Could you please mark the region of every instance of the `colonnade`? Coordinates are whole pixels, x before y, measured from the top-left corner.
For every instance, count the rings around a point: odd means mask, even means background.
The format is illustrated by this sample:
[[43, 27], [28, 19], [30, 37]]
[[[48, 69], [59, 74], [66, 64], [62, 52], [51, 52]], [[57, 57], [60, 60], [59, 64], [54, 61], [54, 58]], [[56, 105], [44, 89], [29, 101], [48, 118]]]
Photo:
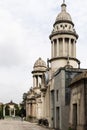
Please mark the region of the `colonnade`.
[[51, 54], [52, 52], [51, 56], [52, 58], [62, 56], [67, 56], [76, 57], [76, 40], [75, 39], [67, 38], [60, 38], [56, 39], [55, 38], [52, 42], [51, 40]]
[[42, 83], [42, 75], [34, 75], [33, 78], [33, 87], [40, 87], [40, 86]]

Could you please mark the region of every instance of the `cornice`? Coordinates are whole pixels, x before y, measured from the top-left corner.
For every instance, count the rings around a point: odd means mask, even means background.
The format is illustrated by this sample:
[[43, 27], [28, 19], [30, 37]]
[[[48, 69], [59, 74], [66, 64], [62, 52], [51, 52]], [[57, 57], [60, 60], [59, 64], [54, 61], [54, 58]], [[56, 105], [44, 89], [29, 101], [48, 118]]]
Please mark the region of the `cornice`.
[[76, 32], [67, 31], [63, 30], [64, 31], [60, 31], [52, 32], [53, 33], [49, 36], [50, 40], [53, 36], [60, 35], [58, 34], [62, 35], [66, 34], [75, 36], [77, 40], [78, 38], [78, 34], [74, 33]]
[[[53, 58], [52, 58], [48, 61], [50, 62], [54, 61], [60, 59], [58, 60], [62, 59], [66, 59], [67, 61], [67, 57], [55, 57]], [[73, 60], [78, 62], [79, 64], [80, 62], [77, 58], [71, 57], [69, 57], [69, 60]]]

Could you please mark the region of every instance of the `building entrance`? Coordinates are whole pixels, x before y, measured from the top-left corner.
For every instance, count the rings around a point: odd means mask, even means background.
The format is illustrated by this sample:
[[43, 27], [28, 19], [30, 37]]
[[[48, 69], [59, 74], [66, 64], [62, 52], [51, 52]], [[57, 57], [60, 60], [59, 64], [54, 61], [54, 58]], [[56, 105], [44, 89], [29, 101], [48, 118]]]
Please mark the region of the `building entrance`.
[[77, 104], [73, 104], [73, 125], [75, 130], [76, 130], [77, 126]]

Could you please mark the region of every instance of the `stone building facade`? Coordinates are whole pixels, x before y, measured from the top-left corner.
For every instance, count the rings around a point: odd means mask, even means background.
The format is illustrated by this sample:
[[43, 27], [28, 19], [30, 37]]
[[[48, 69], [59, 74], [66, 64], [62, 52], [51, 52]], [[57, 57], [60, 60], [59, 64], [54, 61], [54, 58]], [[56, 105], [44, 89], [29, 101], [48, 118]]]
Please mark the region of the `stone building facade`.
[[69, 86], [74, 77], [78, 76], [87, 70], [84, 69], [72, 68], [61, 67], [63, 68], [58, 69], [55, 74], [54, 77], [54, 89], [51, 94], [51, 96], [52, 94], [54, 98], [51, 101], [53, 105], [51, 106], [51, 110], [52, 109], [54, 114], [51, 114], [52, 117], [53, 115], [53, 128], [56, 128], [60, 130], [68, 130], [69, 126], [70, 115], [69, 111], [70, 113], [70, 102], [72, 90]]
[[33, 75], [33, 86], [29, 91], [27, 94], [26, 107], [26, 118], [28, 118], [32, 120], [33, 121], [37, 120], [38, 119], [43, 118], [45, 115], [44, 109], [43, 109], [45, 105], [44, 92], [45, 90], [43, 88], [43, 73], [45, 73], [47, 69], [46, 64], [40, 57], [35, 63], [33, 69], [32, 73]]
[[[69, 85], [74, 77], [75, 77], [86, 71], [85, 69], [81, 69], [80, 66], [80, 62], [76, 57], [76, 47], [78, 36], [78, 35], [75, 30], [73, 21], [72, 20], [71, 15], [67, 12], [66, 7], [67, 7], [64, 1], [63, 0], [63, 4], [61, 6], [61, 11], [57, 16], [55, 21], [53, 25], [53, 29], [49, 37], [51, 42], [51, 57], [48, 61], [47, 67], [45, 62], [40, 58], [35, 62], [34, 66], [34, 70], [32, 71], [33, 77], [33, 86], [27, 94], [26, 107], [27, 118], [28, 116], [33, 117], [37, 119], [47, 119], [49, 123], [49, 127], [60, 130], [68, 130], [69, 126], [69, 122], [70, 120], [70, 125], [72, 125], [72, 101], [73, 99], [70, 100], [70, 96], [72, 95], [72, 91], [73, 91]], [[50, 68], [49, 66], [50, 63]]]
[[69, 123], [70, 127], [74, 129], [75, 130], [87, 130], [87, 71], [84, 72], [75, 77], [72, 81], [70, 85], [71, 90], [71, 94], [70, 109], [70, 114]]
[[[50, 61], [51, 67], [51, 79], [48, 79], [51, 81], [50, 86], [50, 94], [51, 98], [50, 103], [51, 101], [50, 108], [51, 113], [50, 115], [51, 123], [51, 127], [61, 130], [66, 130], [68, 129], [69, 121], [69, 112], [70, 94], [70, 90], [68, 87], [69, 83], [71, 80], [75, 75], [75, 74], [79, 73], [80, 67], [80, 62], [76, 57], [76, 45], [78, 37], [78, 35], [75, 30], [74, 25], [74, 24], [70, 15], [66, 10], [66, 5], [64, 2], [61, 6], [61, 11], [56, 18], [56, 19], [53, 25], [53, 30], [50, 36], [51, 44], [51, 57]], [[68, 74], [69, 74], [70, 77], [68, 77]], [[66, 79], [67, 76], [68, 78]]]

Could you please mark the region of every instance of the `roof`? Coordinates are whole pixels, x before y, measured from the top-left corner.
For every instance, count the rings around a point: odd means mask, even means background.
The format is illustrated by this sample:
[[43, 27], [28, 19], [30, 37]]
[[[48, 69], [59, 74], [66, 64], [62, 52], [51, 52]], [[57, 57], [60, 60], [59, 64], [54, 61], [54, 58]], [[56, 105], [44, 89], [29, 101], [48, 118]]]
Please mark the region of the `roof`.
[[58, 15], [56, 19], [56, 23], [58, 21], [72, 21], [70, 14], [66, 12], [66, 4], [63, 3], [61, 6], [61, 11]]
[[6, 105], [18, 105], [11, 100], [8, 104], [7, 102]]
[[36, 61], [33, 68], [34, 68], [34, 71], [45, 71], [47, 67], [46, 68], [46, 64], [44, 60], [43, 60], [39, 57]]
[[72, 81], [71, 82], [70, 86], [75, 83], [83, 79], [87, 79], [87, 71], [84, 72], [74, 77]]

